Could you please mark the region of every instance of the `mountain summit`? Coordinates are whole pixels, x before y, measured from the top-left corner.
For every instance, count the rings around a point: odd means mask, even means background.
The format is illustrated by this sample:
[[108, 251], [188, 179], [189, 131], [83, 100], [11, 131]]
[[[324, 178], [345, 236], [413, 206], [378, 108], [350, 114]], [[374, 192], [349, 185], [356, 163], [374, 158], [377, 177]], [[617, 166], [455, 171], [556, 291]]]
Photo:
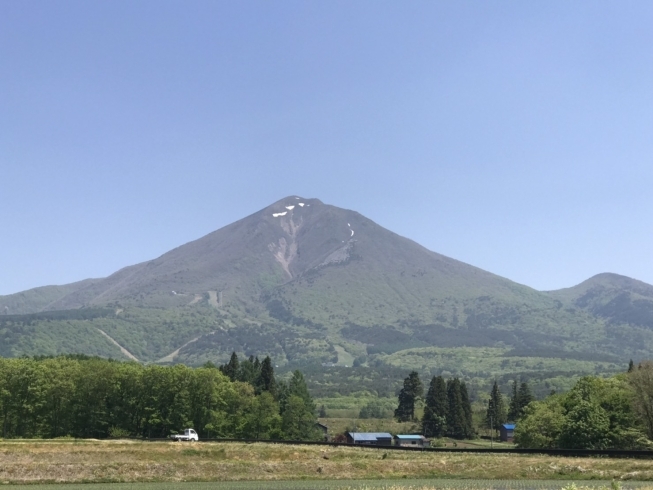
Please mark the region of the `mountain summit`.
[[535, 295], [534, 291], [482, 270], [432, 252], [412, 241], [390, 232], [356, 212], [324, 204], [319, 200], [290, 196], [232, 224], [173, 250], [156, 259], [122, 269], [105, 279], [94, 281], [50, 303], [46, 309], [59, 310], [119, 303], [124, 306], [178, 306], [195, 301], [195, 296], [214, 291], [223, 293], [223, 302], [252, 308], [276, 287], [278, 296], [283, 291], [293, 290], [295, 295], [303, 295], [298, 289], [321, 290], [321, 294], [340, 297], [356, 304], [358, 309], [369, 310], [365, 315], [391, 305], [407, 312], [438, 296], [449, 295], [472, 297], [498, 293], [527, 298]]
[[[436, 356], [434, 349], [491, 348], [506, 355], [547, 358], [602, 356], [603, 360], [647, 356], [653, 346], [653, 325], [649, 311], [653, 302], [652, 286], [615, 275], [602, 275], [567, 291], [540, 292], [427, 249], [380, 226], [357, 212], [328, 205], [318, 200], [291, 195], [251, 215], [151, 260], [121, 269], [107, 278], [89, 280], [65, 286], [41, 288], [0, 298], [0, 306], [20, 315], [5, 315], [0, 324], [5, 355], [55, 353], [72, 351], [106, 355], [129, 355], [140, 360], [200, 362], [223, 360], [233, 349], [246, 355], [269, 353], [279, 362], [339, 362], [344, 365], [376, 355], [376, 360], [406, 366], [406, 356]], [[631, 314], [623, 314], [621, 307], [631, 307]]]

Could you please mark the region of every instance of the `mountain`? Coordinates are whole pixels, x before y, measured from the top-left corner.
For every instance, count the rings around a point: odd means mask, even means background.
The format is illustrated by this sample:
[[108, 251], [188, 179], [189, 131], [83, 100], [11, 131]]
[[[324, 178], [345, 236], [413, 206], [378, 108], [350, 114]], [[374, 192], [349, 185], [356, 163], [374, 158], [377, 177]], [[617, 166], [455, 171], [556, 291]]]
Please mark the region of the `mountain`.
[[278, 364], [373, 364], [454, 372], [472, 356], [485, 373], [555, 370], [551, 360], [568, 362], [559, 372], [610, 370], [630, 358], [648, 357], [653, 347], [653, 286], [620, 276], [605, 273], [564, 291], [540, 292], [429, 250], [382, 227], [357, 212], [292, 195], [238, 221], [150, 261], [126, 267], [108, 277], [62, 286], [46, 287], [0, 298], [0, 308], [9, 307], [8, 314], [0, 318], [0, 355], [51, 354], [70, 351], [118, 357], [131, 356], [143, 361], [202, 363], [224, 361], [233, 349], [245, 355], [269, 353]]
[[55, 308], [54, 303], [68, 295], [95, 282], [94, 278], [60, 286], [47, 286], [39, 287], [25, 291], [10, 295], [0, 296], [0, 314], [13, 314], [17, 315], [38, 312]]
[[611, 324], [627, 324], [647, 328], [653, 328], [653, 286], [637, 280], [611, 273], [604, 273], [595, 276], [574, 287], [550, 292], [550, 296], [559, 300], [587, 311], [606, 320]]

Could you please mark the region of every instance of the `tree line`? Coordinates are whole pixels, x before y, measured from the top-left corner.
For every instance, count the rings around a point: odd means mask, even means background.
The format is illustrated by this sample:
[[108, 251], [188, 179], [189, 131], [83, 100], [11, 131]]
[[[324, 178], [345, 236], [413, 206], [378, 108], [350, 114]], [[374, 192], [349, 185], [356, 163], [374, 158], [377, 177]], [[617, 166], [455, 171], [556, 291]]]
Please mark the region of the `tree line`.
[[240, 363], [233, 353], [230, 363], [219, 368], [211, 364], [196, 369], [181, 365], [167, 366], [143, 365], [133, 362], [121, 362], [78, 355], [47, 358], [0, 359], [0, 433], [3, 438], [52, 438], [68, 436], [81, 438], [134, 437], [163, 438], [189, 427], [194, 427], [201, 437], [307, 440], [320, 438], [315, 426], [315, 406], [310, 396], [302, 373], [296, 370], [287, 383], [275, 379], [273, 366], [269, 357], [258, 363], [256, 357]]
[[527, 382], [521, 382], [518, 388], [518, 382], [515, 380], [512, 384], [512, 395], [508, 407], [506, 407], [502, 394], [499, 389], [497, 382], [495, 381], [488, 400], [488, 407], [486, 412], [485, 421], [486, 427], [497, 432], [502, 425], [508, 422], [517, 422], [524, 414], [526, 407], [535, 399]]
[[649, 361], [643, 362], [636, 366], [631, 361], [628, 372], [609, 378], [603, 378], [588, 376], [581, 378], [571, 390], [564, 394], [553, 394], [541, 401], [532, 402], [525, 407], [521, 418], [515, 429], [514, 439], [518, 446], [527, 448], [644, 449], [653, 449], [653, 367], [653, 363]]
[[[459, 439], [465, 439], [474, 437], [475, 433], [472, 420], [472, 409], [466, 384], [458, 378], [453, 378], [445, 381], [442, 376], [434, 376], [431, 381], [424, 402], [424, 412], [421, 422], [423, 434], [427, 437], [441, 437], [446, 436]], [[417, 401], [422, 398], [424, 389], [417, 372], [412, 371], [406, 379], [398, 397], [398, 406], [395, 412], [395, 416], [398, 421], [417, 421], [415, 410]]]
[[[514, 381], [508, 404], [495, 381], [488, 399], [484, 427], [497, 431], [506, 422], [515, 422], [514, 441], [521, 448], [605, 449], [653, 449], [653, 362], [647, 361], [636, 365], [631, 361], [628, 372], [608, 378], [586, 376], [580, 379], [569, 392], [562, 394], [552, 393], [543, 400], [535, 400], [527, 382]], [[456, 378], [446, 380], [441, 376], [433, 377], [425, 397], [423, 397], [424, 388], [417, 373], [413, 370], [405, 380], [399, 395], [395, 416], [398, 421], [420, 421], [423, 435], [436, 438], [445, 436], [458, 439], [474, 438], [476, 434], [472, 422], [472, 410], [465, 383]], [[423, 417], [418, 420], [415, 411], [417, 401], [423, 401]]]
[[[446, 380], [441, 376], [434, 376], [431, 380], [426, 396], [423, 397], [424, 388], [417, 372], [412, 371], [406, 379], [398, 396], [398, 406], [394, 413], [396, 419], [401, 422], [407, 421], [421, 421], [422, 434], [428, 437], [448, 437], [456, 439], [468, 439], [476, 437], [470, 398], [465, 382], [456, 377]], [[496, 381], [493, 386], [485, 415], [485, 427], [496, 431], [507, 421], [516, 422], [523, 416], [526, 408], [534, 399], [528, 383], [524, 381], [519, 383], [515, 380], [512, 384], [512, 396], [507, 407]], [[415, 411], [418, 401], [423, 401], [423, 415], [421, 420], [416, 416]]]

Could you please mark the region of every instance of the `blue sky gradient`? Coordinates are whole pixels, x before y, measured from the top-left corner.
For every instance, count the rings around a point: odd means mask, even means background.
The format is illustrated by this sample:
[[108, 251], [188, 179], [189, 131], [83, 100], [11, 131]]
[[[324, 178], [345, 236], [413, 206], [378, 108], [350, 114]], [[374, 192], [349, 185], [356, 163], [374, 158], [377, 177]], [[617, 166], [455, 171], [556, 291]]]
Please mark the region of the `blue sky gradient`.
[[600, 272], [615, 272], [653, 283], [653, 1], [476, 1], [472, 2], [302, 1], [22, 1], [0, 0], [0, 203], [3, 219], [0, 261], [0, 294], [107, 275], [122, 267], [147, 260], [252, 213], [285, 196], [295, 194], [358, 211], [382, 225], [431, 249], [541, 290], [570, 287]]

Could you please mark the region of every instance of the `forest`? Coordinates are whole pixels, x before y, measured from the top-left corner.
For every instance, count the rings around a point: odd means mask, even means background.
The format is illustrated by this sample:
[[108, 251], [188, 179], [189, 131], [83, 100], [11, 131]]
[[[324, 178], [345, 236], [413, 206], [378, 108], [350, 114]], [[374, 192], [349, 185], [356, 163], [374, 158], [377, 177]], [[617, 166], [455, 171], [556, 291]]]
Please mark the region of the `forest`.
[[152, 365], [146, 366], [133, 362], [121, 362], [80, 355], [39, 358], [0, 359], [0, 433], [3, 438], [50, 438], [65, 437], [86, 438], [133, 437], [163, 438], [189, 427], [194, 427], [202, 438], [285, 439], [297, 440], [318, 438], [314, 405], [301, 372], [295, 370], [287, 383], [275, 379], [273, 366], [268, 356], [261, 362], [255, 357], [240, 363], [235, 353], [228, 364], [219, 367], [209, 364], [199, 368], [177, 365], [166, 367]]

